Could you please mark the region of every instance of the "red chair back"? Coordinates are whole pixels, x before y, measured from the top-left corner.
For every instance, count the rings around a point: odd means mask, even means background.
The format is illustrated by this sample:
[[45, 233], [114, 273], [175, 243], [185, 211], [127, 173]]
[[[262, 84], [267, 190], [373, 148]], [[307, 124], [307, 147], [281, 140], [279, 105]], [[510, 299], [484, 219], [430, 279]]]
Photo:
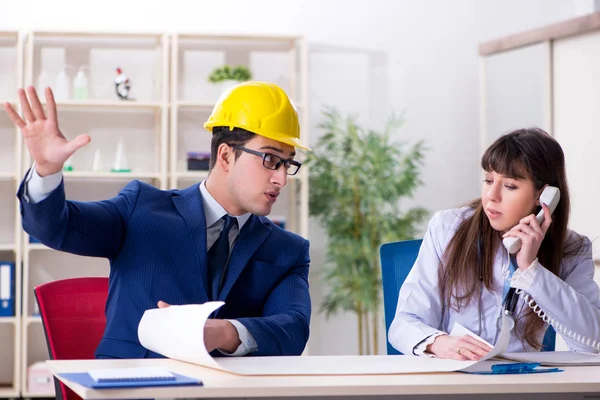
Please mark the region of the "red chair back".
[[[34, 288], [35, 297], [38, 303], [48, 347], [50, 359], [62, 360], [93, 359], [95, 351], [103, 335], [106, 323], [105, 308], [108, 292], [108, 278], [102, 277], [85, 277], [55, 281], [40, 285]], [[55, 379], [56, 394], [57, 399], [70, 400], [80, 400], [79, 396]]]

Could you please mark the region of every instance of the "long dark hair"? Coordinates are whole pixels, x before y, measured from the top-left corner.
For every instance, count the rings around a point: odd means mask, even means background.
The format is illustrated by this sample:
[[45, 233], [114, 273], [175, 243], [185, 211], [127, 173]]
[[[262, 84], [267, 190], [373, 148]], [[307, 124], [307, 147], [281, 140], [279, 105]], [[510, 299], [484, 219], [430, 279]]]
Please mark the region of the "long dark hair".
[[[546, 184], [560, 188], [561, 197], [552, 217], [552, 222], [538, 251], [538, 259], [541, 265], [558, 276], [561, 261], [565, 255], [577, 252], [581, 246], [581, 240], [575, 243], [566, 244], [567, 227], [570, 210], [570, 199], [566, 176], [564, 154], [558, 142], [544, 131], [537, 128], [517, 130], [499, 137], [486, 151], [481, 160], [481, 167], [488, 172], [493, 171], [508, 177], [518, 179], [528, 178], [532, 180], [535, 190], [541, 190]], [[489, 290], [493, 290], [493, 266], [495, 255], [501, 242], [500, 234], [491, 227], [480, 198], [468, 204], [475, 212], [461, 224], [446, 249], [439, 273], [439, 288], [441, 297], [447, 305], [458, 311], [479, 297], [482, 286]], [[515, 331], [522, 342], [526, 341], [533, 347], [539, 349], [542, 344], [537, 340], [538, 332], [544, 327], [544, 322], [528, 308], [525, 314], [518, 316], [525, 319], [524, 329]]]

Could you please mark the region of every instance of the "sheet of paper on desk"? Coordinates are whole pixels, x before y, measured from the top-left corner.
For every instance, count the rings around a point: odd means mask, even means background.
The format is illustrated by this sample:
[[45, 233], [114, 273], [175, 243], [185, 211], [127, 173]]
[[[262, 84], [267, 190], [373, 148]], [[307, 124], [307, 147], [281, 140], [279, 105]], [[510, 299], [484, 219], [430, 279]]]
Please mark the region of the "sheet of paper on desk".
[[357, 375], [380, 374], [422, 373], [431, 372], [451, 372], [466, 369], [504, 352], [508, 347], [510, 331], [502, 329], [499, 335], [498, 342], [486, 357], [479, 361], [463, 361], [423, 357], [410, 355], [388, 356], [341, 356], [334, 358], [314, 356], [305, 356], [297, 357], [293, 363], [286, 357], [227, 358], [219, 360], [219, 364], [229, 371], [243, 375]]
[[293, 363], [286, 357], [227, 358], [217, 361], [226, 370], [243, 375], [345, 375], [392, 374], [459, 371], [473, 366], [504, 352], [508, 347], [510, 331], [503, 329], [499, 335], [498, 342], [486, 356], [479, 361], [463, 361], [423, 357], [409, 355], [397, 356], [342, 356], [334, 358], [311, 356], [298, 357]]
[[540, 352], [518, 353], [505, 353], [500, 356], [501, 358], [513, 361], [526, 362], [538, 362], [545, 366], [561, 366], [584, 365], [600, 365], [600, 356], [588, 355], [581, 354], [568, 351], [559, 351], [557, 352]]
[[503, 319], [502, 328], [498, 336], [498, 339], [496, 345], [492, 345], [460, 324], [459, 323], [455, 323], [450, 333], [450, 336], [460, 336], [467, 335], [473, 337], [478, 340], [482, 342], [493, 349], [484, 357], [479, 361], [484, 361], [490, 359], [499, 355], [505, 352], [508, 347], [510, 339], [510, 330], [504, 328], [510, 325], [508, 323], [506, 319], [510, 318], [505, 315], [504, 314]]
[[261, 376], [282, 375], [292, 376], [331, 375], [381, 375], [415, 373], [451, 372], [467, 368], [475, 364], [475, 361], [462, 361], [403, 355], [381, 355], [377, 356], [338, 356], [334, 357], [318, 356], [305, 356], [289, 357], [245, 357], [225, 358], [217, 362], [226, 370], [241, 375], [257, 375]]
[[[503, 346], [504, 340], [501, 331], [497, 346], [484, 358], [487, 359], [494, 357], [507, 360], [521, 362], [538, 362], [545, 366], [558, 366], [581, 365], [600, 365], [600, 356], [586, 355], [568, 351], [550, 352], [537, 352], [507, 353], [503, 352], [508, 348], [509, 334], [511, 332], [506, 332], [506, 346]], [[469, 335], [492, 347], [489, 343], [460, 324], [455, 323], [450, 333], [451, 336], [456, 336]], [[503, 348], [503, 351], [498, 351]]]
[[[167, 308], [147, 310], [142, 317], [138, 329], [138, 334], [141, 344], [148, 349], [171, 358], [242, 375], [343, 375], [366, 374], [391, 374], [457, 371], [475, 365], [476, 361], [462, 361], [412, 356], [342, 356], [333, 358], [316, 356], [282, 357], [237, 357], [213, 359], [205, 348], [203, 338], [203, 328], [209, 315], [225, 303], [221, 302], [208, 302], [201, 305], [172, 306]], [[508, 344], [509, 332], [501, 331], [497, 344], [485, 359], [492, 357], [505, 351]]]
[[494, 347], [494, 346], [465, 327], [459, 323], [455, 323], [450, 332], [450, 336], [462, 336], [467, 335], [472, 337], [487, 345], [491, 348]]
[[143, 347], [169, 358], [201, 365], [218, 369], [223, 369], [209, 354], [204, 344], [204, 326], [211, 313], [223, 305], [223, 302], [209, 302], [197, 305], [170, 306], [166, 308], [146, 310], [138, 326], [138, 337]]

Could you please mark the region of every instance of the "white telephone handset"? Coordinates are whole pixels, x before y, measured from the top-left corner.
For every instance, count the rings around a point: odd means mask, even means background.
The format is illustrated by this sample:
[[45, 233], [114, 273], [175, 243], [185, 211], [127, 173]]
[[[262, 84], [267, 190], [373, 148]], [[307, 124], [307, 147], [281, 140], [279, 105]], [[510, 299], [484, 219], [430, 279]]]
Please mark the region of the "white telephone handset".
[[[552, 215], [560, 199], [560, 190], [556, 187], [550, 186], [546, 186], [540, 196], [540, 204], [545, 203], [548, 207]], [[508, 237], [503, 240], [503, 244], [510, 254], [515, 254], [520, 250], [521, 246], [521, 239], [514, 237]], [[537, 220], [540, 225], [544, 222], [544, 211], [545, 210], [541, 209], [536, 216]]]
[[[566, 337], [583, 344], [589, 346], [600, 352], [600, 340], [596, 340], [582, 336], [561, 323], [556, 319], [546, 314], [536, 302], [526, 293], [518, 288], [515, 293], [520, 296], [523, 294], [523, 300], [528, 306], [536, 314], [546, 323], [554, 327], [555, 330], [564, 337]], [[552, 186], [546, 186], [540, 196], [540, 203], [545, 203], [548, 207], [551, 214], [555, 211], [557, 205], [560, 199], [560, 190]], [[518, 238], [511, 237], [503, 239], [503, 244], [510, 254], [514, 254], [520, 250], [521, 246], [521, 242]], [[542, 224], [544, 220], [544, 210], [542, 209], [536, 216], [538, 223]], [[600, 353], [594, 353], [579, 351], [579, 353], [589, 355], [600, 356]]]

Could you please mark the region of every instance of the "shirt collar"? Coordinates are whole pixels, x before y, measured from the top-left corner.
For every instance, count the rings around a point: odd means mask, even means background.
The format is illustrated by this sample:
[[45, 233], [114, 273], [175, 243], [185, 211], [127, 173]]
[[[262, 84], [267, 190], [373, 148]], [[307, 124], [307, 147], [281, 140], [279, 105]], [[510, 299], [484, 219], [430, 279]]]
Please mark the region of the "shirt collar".
[[[204, 210], [207, 227], [210, 227], [219, 220], [225, 215], [227, 214], [226, 210], [219, 204], [209, 192], [206, 187], [205, 182], [207, 181], [202, 181], [199, 187], [203, 203]], [[247, 222], [251, 215], [250, 213], [246, 213], [236, 217], [240, 231], [245, 223]]]

